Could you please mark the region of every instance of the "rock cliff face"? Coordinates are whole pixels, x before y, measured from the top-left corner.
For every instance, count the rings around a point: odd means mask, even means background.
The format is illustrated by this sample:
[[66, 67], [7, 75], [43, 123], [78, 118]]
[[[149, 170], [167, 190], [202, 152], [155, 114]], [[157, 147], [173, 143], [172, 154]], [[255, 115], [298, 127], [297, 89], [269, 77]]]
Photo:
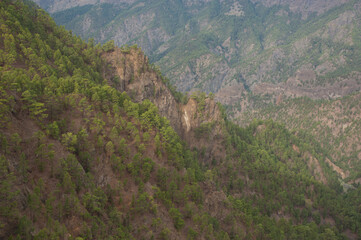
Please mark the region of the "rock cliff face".
[[148, 58], [138, 49], [134, 48], [125, 51], [115, 47], [115, 50], [107, 53], [103, 56], [109, 64], [111, 71], [107, 73], [109, 79], [116, 79], [118, 90], [127, 92], [130, 97], [136, 102], [141, 102], [148, 99], [157, 106], [160, 114], [168, 119], [173, 127], [177, 132], [191, 147], [195, 147], [204, 151], [204, 160], [209, 161], [211, 157], [219, 160], [225, 156], [225, 150], [221, 143], [224, 138], [222, 128], [224, 120], [222, 119], [220, 109], [214, 100], [204, 96], [203, 97], [197, 96], [189, 99], [186, 104], [178, 102], [172, 94], [157, 72], [150, 67]]
[[111, 76], [119, 79], [119, 83], [118, 90], [127, 92], [134, 101], [139, 102], [149, 99], [151, 101], [157, 106], [161, 115], [168, 118], [178, 133], [183, 135], [181, 130], [184, 129], [182, 118], [182, 113], [179, 105], [170, 91], [162, 81], [157, 73], [153, 70], [149, 68], [148, 58], [137, 49], [133, 49], [126, 52], [118, 48], [116, 48], [113, 52], [109, 53], [104, 56], [106, 60], [110, 63], [113, 69]]
[[223, 143], [225, 138], [223, 129], [224, 127], [224, 120], [222, 119], [220, 109], [214, 100], [208, 98], [204, 100], [204, 108], [199, 107], [202, 103], [197, 102], [197, 100], [191, 98], [186, 105], [181, 106], [183, 127], [185, 130], [184, 138], [186, 142], [188, 142], [190, 146], [196, 147], [203, 152], [203, 160], [209, 163], [212, 161], [220, 162], [226, 155], [225, 149]]

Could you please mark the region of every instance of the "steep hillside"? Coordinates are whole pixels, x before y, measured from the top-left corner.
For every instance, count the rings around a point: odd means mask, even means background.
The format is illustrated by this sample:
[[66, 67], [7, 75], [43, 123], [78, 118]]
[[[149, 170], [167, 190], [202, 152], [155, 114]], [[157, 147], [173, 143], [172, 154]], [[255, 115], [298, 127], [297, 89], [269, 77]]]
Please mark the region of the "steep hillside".
[[245, 126], [255, 118], [270, 119], [283, 123], [290, 129], [295, 129], [303, 131], [315, 137], [330, 154], [334, 163], [341, 169], [337, 170], [344, 181], [356, 181], [360, 182], [361, 172], [360, 165], [361, 151], [360, 140], [361, 128], [360, 123], [361, 111], [360, 107], [361, 95], [358, 93], [353, 95], [331, 101], [319, 101], [303, 98], [284, 100], [280, 96], [279, 103], [272, 105], [266, 105], [256, 110], [245, 111], [241, 113], [236, 110], [234, 117], [238, 119], [237, 121]]
[[361, 235], [360, 188], [355, 184], [344, 194], [332, 170], [324, 163], [326, 158], [321, 147], [305, 142], [282, 126], [271, 121], [256, 121], [246, 128], [241, 128], [226, 120], [222, 108], [214, 102], [212, 94], [197, 93], [188, 98], [176, 93], [166, 80], [137, 47], [115, 48], [112, 42], [95, 46], [91, 41], [87, 43], [60, 27], [42, 10], [34, 8], [27, 2], [4, 0], [0, 2], [0, 173], [0, 239], [265, 239], [358, 239]]

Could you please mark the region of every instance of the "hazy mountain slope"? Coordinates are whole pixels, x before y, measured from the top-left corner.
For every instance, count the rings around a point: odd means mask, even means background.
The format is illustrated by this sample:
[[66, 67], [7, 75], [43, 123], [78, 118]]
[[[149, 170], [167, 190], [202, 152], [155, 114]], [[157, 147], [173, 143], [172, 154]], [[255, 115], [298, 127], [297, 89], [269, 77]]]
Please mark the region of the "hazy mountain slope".
[[[9, 239], [247, 239], [357, 239], [361, 234], [358, 187], [344, 194], [331, 170], [322, 162], [325, 157], [321, 151], [292, 134], [283, 127], [270, 121], [252, 123], [248, 128], [241, 128], [224, 119], [224, 114], [210, 96], [200, 93], [180, 102], [180, 95], [167, 87], [166, 79], [148, 63], [146, 57], [135, 47], [118, 49], [110, 42], [102, 46], [87, 43], [56, 25], [44, 12], [17, 1], [0, 1], [0, 115], [0, 238]], [[170, 121], [160, 115], [169, 103], [185, 119], [180, 122], [174, 121], [170, 112]], [[179, 133], [185, 132], [182, 139], [171, 126], [175, 127]]]
[[[93, 37], [98, 42], [104, 42], [113, 38], [117, 44], [137, 43], [163, 71], [181, 91], [189, 91], [196, 88], [206, 91], [218, 92], [221, 88], [227, 90], [228, 85], [238, 85], [247, 89], [256, 87], [261, 82], [270, 82], [282, 88], [284, 84], [296, 86], [302, 85], [306, 90], [298, 90], [298, 94], [305, 95], [315, 86], [319, 86], [335, 94], [333, 90], [343, 87], [333, 85], [342, 77], [349, 81], [354, 80], [350, 73], [354, 71], [359, 72], [360, 54], [360, 42], [358, 30], [360, 23], [360, 4], [359, 0], [347, 1], [261, 1], [199, 1], [195, 2], [167, 1], [140, 1], [121, 4], [101, 3], [68, 9], [54, 14], [56, 21], [86, 38]], [[359, 82], [353, 86], [353, 91], [360, 88]], [[218, 99], [223, 100], [221, 95]]]

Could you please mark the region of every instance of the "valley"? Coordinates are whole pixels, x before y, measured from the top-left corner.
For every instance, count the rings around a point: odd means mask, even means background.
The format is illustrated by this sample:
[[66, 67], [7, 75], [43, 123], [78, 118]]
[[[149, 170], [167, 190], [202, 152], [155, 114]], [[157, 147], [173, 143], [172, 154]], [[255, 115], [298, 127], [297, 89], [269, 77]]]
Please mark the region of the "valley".
[[[0, 4], [0, 239], [316, 239], [359, 239], [361, 235], [361, 197], [359, 159], [359, 124], [360, 106], [357, 32], [359, 1], [319, 1], [315, 3], [308, 1], [276, 1], [222, 1], [55, 1], [44, 0], [38, 1], [55, 19], [31, 1], [2, 0]], [[273, 13], [288, 14], [297, 28], [275, 26], [286, 38], [287, 43], [272, 44], [265, 30], [266, 23], [274, 23]], [[335, 44], [325, 45], [322, 38], [336, 40], [340, 29], [351, 38], [336, 49]], [[321, 52], [315, 52], [309, 41], [312, 37], [321, 38]], [[283, 70], [272, 69], [274, 62], [266, 59], [271, 55], [280, 60]], [[325, 59], [333, 62], [322, 65], [327, 70], [324, 76], [315, 66]], [[84, 37], [87, 41], [76, 35], [78, 26], [88, 27]], [[55, 22], [63, 21], [75, 28], [70, 32]], [[234, 29], [239, 18], [244, 18], [243, 28]], [[119, 38], [108, 35], [115, 33], [127, 40], [121, 46]], [[326, 21], [328, 28], [315, 30], [317, 25]], [[309, 50], [293, 52], [296, 45]], [[335, 32], [327, 31], [336, 25]]]

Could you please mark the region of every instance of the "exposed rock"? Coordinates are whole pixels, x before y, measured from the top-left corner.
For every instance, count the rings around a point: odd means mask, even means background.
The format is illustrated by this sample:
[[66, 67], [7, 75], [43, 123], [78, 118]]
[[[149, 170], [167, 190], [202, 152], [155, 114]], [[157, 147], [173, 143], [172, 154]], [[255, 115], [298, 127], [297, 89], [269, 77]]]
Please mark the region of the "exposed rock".
[[326, 28], [322, 34], [322, 38], [327, 39], [331, 39], [335, 42], [352, 45], [353, 44], [351, 35], [350, 34], [350, 30], [353, 26], [352, 22], [354, 21], [355, 17], [355, 13], [352, 11], [347, 11], [337, 16], [339, 17], [334, 20], [330, 21], [327, 25]]
[[232, 105], [240, 101], [238, 100], [241, 99], [244, 94], [246, 94], [246, 91], [243, 85], [239, 84], [235, 85], [224, 87], [216, 94], [216, 99], [224, 104], [228, 105]]
[[[210, 161], [212, 156], [221, 160], [225, 155], [224, 148], [221, 143], [223, 141], [222, 124], [223, 120], [219, 108], [215, 101], [208, 98], [205, 99], [204, 108], [200, 110], [197, 101], [193, 99], [189, 99], [188, 103], [184, 104], [177, 102], [168, 87], [162, 81], [156, 71], [149, 69], [149, 59], [138, 49], [133, 48], [128, 51], [123, 51], [117, 47], [113, 52], [107, 53], [104, 57], [111, 65], [114, 69], [109, 73], [109, 78], [119, 77], [120, 81], [118, 86], [118, 90], [127, 92], [134, 101], [139, 102], [148, 99], [154, 103], [158, 108], [160, 114], [170, 120], [171, 125], [184, 140], [192, 147], [205, 150], [204, 157], [204, 161]], [[201, 124], [214, 123], [215, 128], [209, 129], [211, 131], [204, 136], [196, 136], [196, 129], [203, 125]], [[132, 79], [130, 82], [126, 79]]]
[[[173, 96], [170, 91], [162, 81], [156, 72], [148, 69], [149, 62], [147, 57], [137, 49], [132, 49], [129, 53], [123, 52], [117, 47], [114, 52], [109, 53], [105, 57], [111, 64], [114, 68], [114, 74], [120, 78], [119, 91], [126, 91], [134, 101], [139, 102], [149, 98], [158, 108], [161, 115], [168, 118], [177, 132], [181, 135], [183, 135], [182, 131], [183, 127], [182, 118], [182, 113], [179, 105]], [[127, 79], [133, 79], [128, 83]]]
[[331, 166], [334, 171], [338, 173], [341, 177], [343, 179], [347, 178], [349, 176], [349, 172], [346, 172], [346, 173], [339, 167], [332, 162], [327, 158], [326, 157], [326, 162]]
[[240, 17], [245, 15], [245, 12], [243, 10], [243, 6], [237, 2], [235, 2], [231, 7], [230, 11], [224, 14], [230, 16], [235, 16]]
[[318, 181], [322, 182], [323, 184], [327, 184], [327, 181], [322, 169], [322, 168], [318, 160], [309, 154], [308, 158], [309, 156], [308, 166], [310, 170]]
[[[213, 55], [209, 54], [205, 54], [194, 61], [189, 62], [187, 65], [184, 65], [174, 70], [171, 74], [178, 79], [176, 85], [177, 85], [177, 89], [183, 92], [189, 91], [200, 90], [207, 92], [215, 92], [219, 91], [222, 87], [227, 85], [227, 83], [233, 80], [236, 73], [236, 69], [229, 68], [228, 64], [217, 57]], [[175, 62], [169, 62], [169, 67], [174, 64], [175, 65], [179, 65]], [[209, 79], [205, 82], [204, 79]]]

